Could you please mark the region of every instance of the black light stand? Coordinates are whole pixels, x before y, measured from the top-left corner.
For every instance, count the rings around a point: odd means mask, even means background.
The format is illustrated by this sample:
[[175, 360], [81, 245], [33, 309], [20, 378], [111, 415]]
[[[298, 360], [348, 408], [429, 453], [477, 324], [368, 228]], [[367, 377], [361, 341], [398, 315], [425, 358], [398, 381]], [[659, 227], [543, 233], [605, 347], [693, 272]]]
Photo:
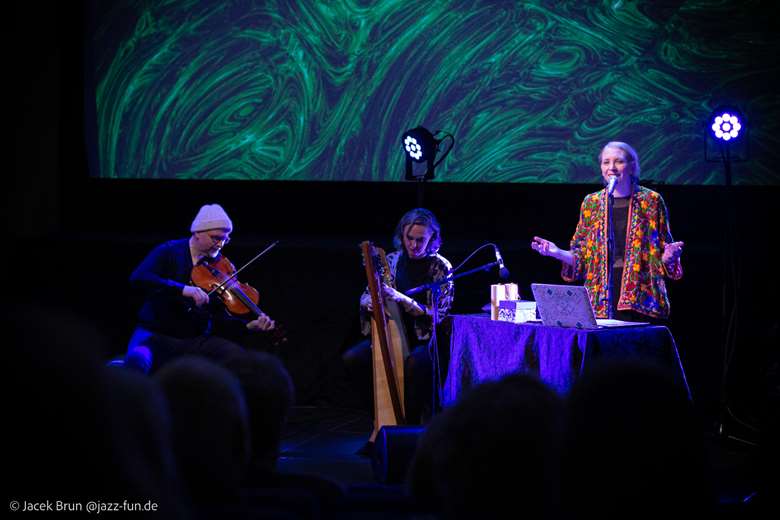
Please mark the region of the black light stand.
[[417, 188], [416, 207], [424, 207], [424, 196], [425, 182], [430, 179], [434, 179], [433, 168], [433, 159], [431, 159], [426, 166], [426, 171], [422, 174], [416, 174], [413, 162], [407, 155], [406, 160], [406, 180], [411, 180], [416, 182]]
[[[728, 433], [726, 422], [729, 418], [752, 430], [756, 428], [737, 418], [731, 410], [727, 393], [729, 370], [736, 350], [739, 295], [741, 281], [740, 277], [741, 271], [737, 261], [735, 248], [736, 224], [736, 211], [733, 191], [732, 168], [732, 161], [746, 161], [748, 157], [747, 148], [747, 135], [742, 135], [739, 144], [744, 147], [744, 154], [737, 154], [736, 158], [732, 156], [732, 142], [715, 140], [717, 147], [715, 156], [710, 156], [710, 148], [705, 144], [705, 159], [709, 162], [722, 162], [724, 168], [726, 219], [723, 241], [723, 252], [722, 259], [723, 277], [721, 291], [722, 302], [721, 313], [721, 332], [723, 340], [718, 412], [718, 422], [716, 426], [716, 435], [721, 438], [755, 446], [755, 443]], [[709, 133], [707, 139], [715, 139]]]

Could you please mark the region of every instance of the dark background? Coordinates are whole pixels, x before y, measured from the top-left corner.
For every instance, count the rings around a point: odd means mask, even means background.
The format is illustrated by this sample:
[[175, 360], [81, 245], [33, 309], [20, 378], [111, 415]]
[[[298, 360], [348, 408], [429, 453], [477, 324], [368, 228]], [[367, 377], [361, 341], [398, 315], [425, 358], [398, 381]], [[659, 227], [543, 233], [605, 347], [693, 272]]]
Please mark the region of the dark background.
[[[123, 352], [137, 307], [126, 285], [130, 272], [152, 247], [162, 241], [187, 236], [191, 221], [201, 204], [218, 202], [227, 210], [235, 225], [234, 239], [224, 253], [238, 266], [275, 239], [282, 242], [241, 277], [261, 292], [260, 306], [291, 331], [291, 344], [281, 355], [294, 376], [300, 403], [328, 402], [339, 404], [339, 351], [357, 337], [357, 301], [365, 282], [357, 243], [370, 238], [389, 249], [392, 231], [400, 215], [417, 204], [417, 186], [412, 183], [358, 183], [97, 180], [89, 177], [84, 137], [81, 17], [64, 4], [15, 4], [15, 32], [8, 78], [14, 90], [7, 100], [13, 107], [11, 122], [15, 133], [15, 178], [8, 194], [9, 258], [15, 266], [9, 297], [71, 308], [93, 320], [113, 340], [107, 359]], [[718, 421], [727, 313], [736, 301], [734, 354], [729, 363], [726, 397], [737, 417], [753, 425], [758, 424], [773, 362], [777, 360], [778, 294], [776, 243], [778, 186], [690, 186], [650, 184], [665, 197], [675, 238], [685, 241], [684, 279], [668, 283], [672, 305], [672, 327], [695, 400], [706, 422]], [[436, 213], [443, 225], [445, 242], [441, 252], [456, 265], [480, 244], [492, 240], [499, 245], [522, 296], [530, 297], [530, 282], [558, 282], [559, 264], [530, 251], [529, 242], [536, 233], [565, 246], [573, 232], [582, 196], [600, 187], [595, 184], [473, 184], [441, 182], [425, 186], [424, 204]], [[484, 273], [458, 281], [454, 312], [476, 312], [489, 301], [489, 284], [498, 281], [494, 273]], [[474, 266], [493, 260], [488, 250], [474, 258]], [[729, 221], [733, 225], [732, 248], [726, 241]], [[748, 164], [740, 166], [739, 174], [750, 174]], [[688, 160], [704, 162], [703, 155]]]

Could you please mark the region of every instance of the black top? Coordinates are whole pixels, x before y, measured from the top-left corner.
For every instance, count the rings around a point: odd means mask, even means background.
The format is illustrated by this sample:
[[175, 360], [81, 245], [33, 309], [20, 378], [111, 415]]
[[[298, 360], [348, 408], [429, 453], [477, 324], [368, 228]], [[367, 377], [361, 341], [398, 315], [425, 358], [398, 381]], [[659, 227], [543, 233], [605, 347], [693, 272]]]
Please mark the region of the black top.
[[214, 334], [234, 339], [246, 334], [245, 321], [228, 315], [219, 297], [211, 294], [209, 304], [201, 308], [196, 307], [193, 300], [182, 295], [182, 291], [185, 285], [192, 285], [190, 281], [193, 266], [189, 245], [189, 238], [165, 242], [153, 249], [135, 270], [130, 277], [131, 288], [142, 291], [144, 302], [138, 314], [140, 325], [154, 332], [181, 338], [186, 338]]
[[[435, 257], [428, 256], [418, 259], [410, 259], [405, 251], [398, 260], [395, 276], [395, 281], [396, 289], [401, 292], [405, 292], [413, 288], [432, 282], [431, 266]], [[413, 298], [420, 303], [426, 305], [426, 294], [424, 291], [413, 295]]]
[[630, 196], [628, 197], [614, 197], [613, 202], [612, 214], [614, 229], [614, 253], [612, 265], [612, 278], [613, 290], [610, 296], [610, 305], [613, 311], [613, 316], [617, 310], [616, 306], [620, 295], [625, 255], [628, 220], [628, 216], [630, 201]]
[[[395, 288], [399, 291], [403, 293], [413, 288], [432, 282], [433, 278], [431, 271], [432, 262], [436, 260], [434, 256], [428, 256], [418, 259], [410, 259], [404, 250], [399, 259], [396, 267], [395, 280]], [[419, 342], [415, 332], [415, 328], [414, 317], [407, 312], [403, 312], [403, 317], [405, 329], [407, 333], [409, 344], [413, 345]], [[425, 308], [427, 304], [427, 291], [421, 291], [411, 297]]]
[[625, 245], [630, 197], [623, 197], [619, 198], [615, 197], [613, 204], [613, 215], [615, 244], [613, 267], [620, 267], [622, 271], [625, 253]]

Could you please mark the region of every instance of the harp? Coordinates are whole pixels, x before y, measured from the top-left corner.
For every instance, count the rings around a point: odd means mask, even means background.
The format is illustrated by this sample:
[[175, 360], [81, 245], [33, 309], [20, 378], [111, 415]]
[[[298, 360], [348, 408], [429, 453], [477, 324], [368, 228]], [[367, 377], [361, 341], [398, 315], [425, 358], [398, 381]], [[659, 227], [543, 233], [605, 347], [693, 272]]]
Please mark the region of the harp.
[[402, 312], [396, 303], [391, 301], [386, 302], [382, 296], [382, 284], [390, 282], [390, 273], [384, 250], [367, 241], [361, 243], [361, 247], [372, 304], [371, 331], [373, 383], [374, 397], [374, 427], [369, 440], [373, 442], [380, 428], [386, 425], [401, 425], [405, 423], [403, 390], [404, 386], [404, 361], [408, 353], [408, 345], [402, 319]]

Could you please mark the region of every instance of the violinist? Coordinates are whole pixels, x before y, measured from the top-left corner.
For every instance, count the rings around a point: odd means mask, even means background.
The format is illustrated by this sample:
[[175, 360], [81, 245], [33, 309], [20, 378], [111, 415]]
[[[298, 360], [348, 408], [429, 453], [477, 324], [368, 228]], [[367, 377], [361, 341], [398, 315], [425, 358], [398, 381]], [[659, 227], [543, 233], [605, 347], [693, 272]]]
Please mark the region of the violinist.
[[126, 366], [145, 372], [155, 370], [172, 358], [187, 354], [199, 354], [221, 363], [244, 349], [238, 344], [252, 333], [271, 331], [276, 327], [274, 321], [261, 311], [245, 316], [230, 315], [217, 293], [205, 290], [193, 282], [194, 267], [206, 264], [212, 265], [222, 259], [221, 250], [229, 241], [233, 227], [232, 222], [222, 207], [216, 204], [202, 206], [191, 224], [191, 237], [166, 242], [153, 249], [132, 274], [130, 279], [131, 287], [140, 291], [144, 300], [138, 315], [139, 322], [130, 340], [125, 361]]

